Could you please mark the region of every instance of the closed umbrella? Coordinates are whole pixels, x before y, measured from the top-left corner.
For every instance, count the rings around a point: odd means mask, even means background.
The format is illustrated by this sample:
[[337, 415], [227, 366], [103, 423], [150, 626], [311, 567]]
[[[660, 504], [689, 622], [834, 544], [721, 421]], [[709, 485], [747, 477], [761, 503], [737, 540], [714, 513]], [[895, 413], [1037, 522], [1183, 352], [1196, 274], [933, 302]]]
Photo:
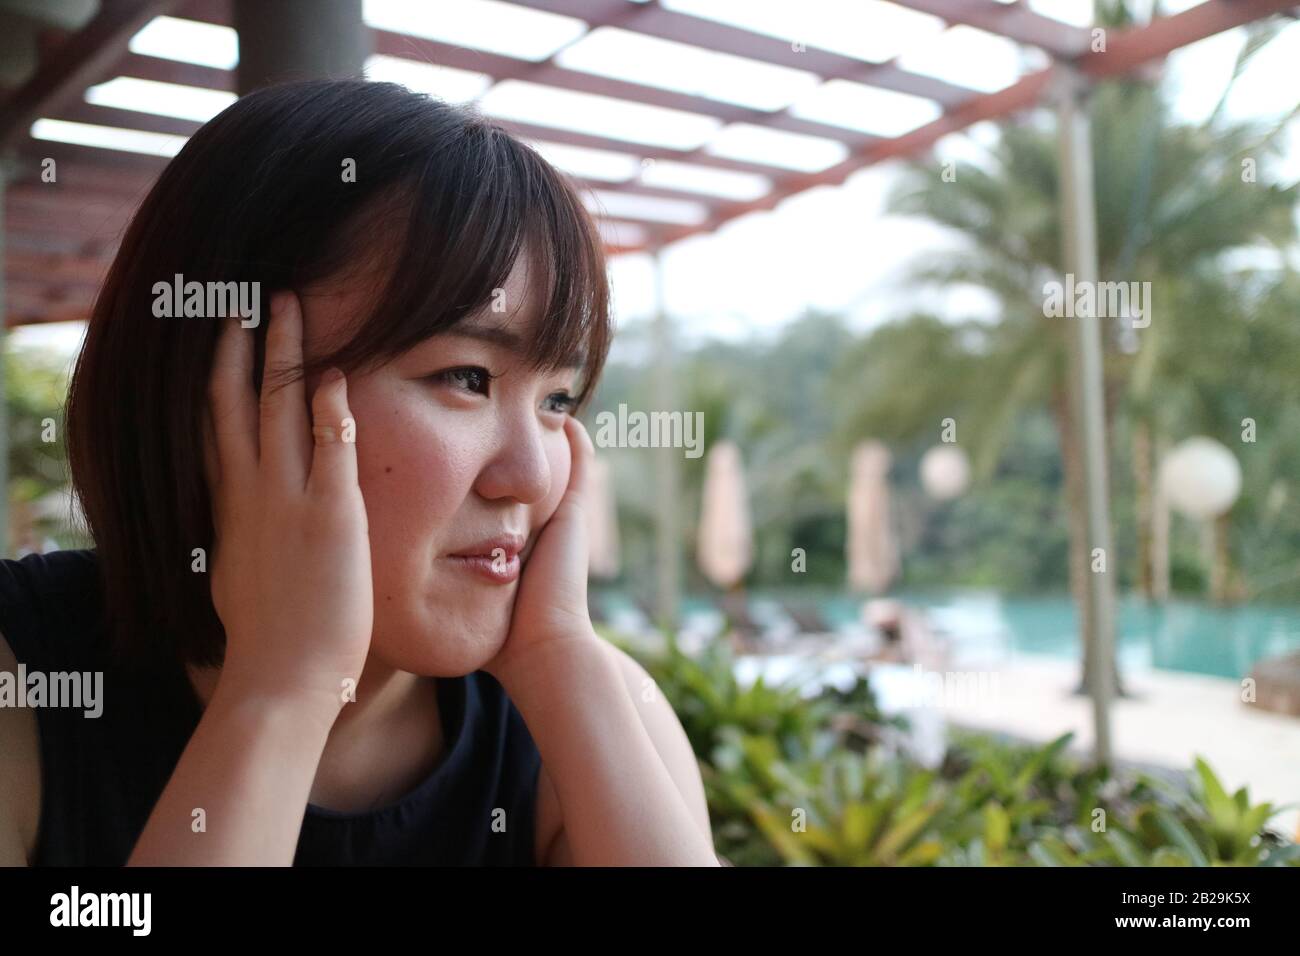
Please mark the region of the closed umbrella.
[[698, 531], [697, 556], [700, 569], [713, 584], [725, 590], [737, 586], [748, 570], [753, 558], [752, 529], [740, 451], [732, 441], [720, 440], [712, 446], [706, 460], [704, 487]]
[[889, 587], [899, 569], [898, 549], [890, 521], [890, 500], [887, 477], [892, 457], [884, 445], [876, 441], [868, 441], [858, 445], [853, 451], [848, 496], [848, 536], [846, 544], [849, 584], [852, 589], [859, 592], [882, 593]]

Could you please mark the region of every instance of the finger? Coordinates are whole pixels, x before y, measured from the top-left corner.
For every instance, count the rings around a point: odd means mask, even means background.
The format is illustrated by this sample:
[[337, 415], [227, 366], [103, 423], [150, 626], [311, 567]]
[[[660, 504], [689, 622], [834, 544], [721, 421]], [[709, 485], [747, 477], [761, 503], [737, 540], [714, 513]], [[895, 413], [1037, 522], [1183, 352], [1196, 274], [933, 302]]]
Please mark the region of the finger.
[[594, 457], [594, 445], [585, 427], [578, 418], [571, 416], [565, 422], [566, 433], [569, 438], [571, 454], [571, 471], [568, 486], [563, 501], [569, 502], [579, 507], [584, 507], [590, 498]]
[[591, 495], [594, 476], [594, 448], [588, 433], [579, 419], [571, 415], [565, 422], [571, 453], [571, 469], [568, 486], [555, 515], [564, 515], [557, 524], [563, 531], [558, 540], [552, 543], [557, 562], [562, 566], [575, 569], [570, 581], [576, 589], [574, 599], [577, 605], [586, 608], [586, 585], [590, 561], [589, 528]]
[[312, 409], [314, 448], [310, 475], [308, 481], [309, 490], [326, 494], [351, 488], [357, 484], [357, 461], [355, 439], [355, 423], [348, 408], [346, 378], [340, 370], [332, 368], [325, 372], [313, 395]]
[[267, 332], [265, 365], [260, 402], [260, 461], [263, 472], [287, 487], [301, 490], [305, 486], [311, 462], [311, 440], [304, 384], [300, 372], [302, 361], [302, 316], [297, 296], [291, 290], [275, 294], [272, 300], [272, 315]]
[[210, 487], [214, 488], [223, 479], [238, 483], [249, 477], [255, 469], [258, 455], [258, 425], [255, 394], [252, 383], [253, 353], [252, 337], [234, 320], [226, 320], [217, 340], [209, 383], [208, 422], [215, 459], [209, 471]]

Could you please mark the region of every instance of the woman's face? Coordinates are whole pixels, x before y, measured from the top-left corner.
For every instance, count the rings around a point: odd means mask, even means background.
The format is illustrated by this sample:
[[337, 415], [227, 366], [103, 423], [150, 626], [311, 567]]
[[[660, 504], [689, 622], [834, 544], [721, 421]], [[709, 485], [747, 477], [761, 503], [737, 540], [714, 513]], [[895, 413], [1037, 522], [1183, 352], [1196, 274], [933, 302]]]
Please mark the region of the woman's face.
[[[537, 319], [523, 254], [493, 305], [375, 370], [348, 374], [348, 401], [355, 423], [360, 487], [367, 507], [375, 603], [371, 654], [393, 667], [422, 675], [455, 676], [472, 672], [491, 660], [506, 639], [518, 582], [515, 547], [492, 539], [517, 535], [524, 567], [537, 535], [556, 509], [568, 483], [571, 460], [564, 424], [579, 369], [531, 370], [522, 352]], [[333, 284], [303, 291], [304, 351], [309, 360], [337, 341], [369, 303], [367, 283]], [[478, 568], [460, 556], [477, 552], [487, 555]], [[498, 580], [483, 564], [506, 569]], [[317, 382], [307, 380], [308, 396]]]

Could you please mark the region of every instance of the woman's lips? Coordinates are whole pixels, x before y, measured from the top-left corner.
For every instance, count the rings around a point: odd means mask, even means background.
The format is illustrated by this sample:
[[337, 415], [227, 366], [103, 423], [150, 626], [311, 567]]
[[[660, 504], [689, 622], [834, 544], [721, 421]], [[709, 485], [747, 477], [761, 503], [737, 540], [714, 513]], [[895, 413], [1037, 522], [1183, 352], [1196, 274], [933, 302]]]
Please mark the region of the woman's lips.
[[453, 566], [480, 577], [484, 580], [496, 584], [509, 584], [518, 579], [521, 568], [520, 555], [501, 553], [494, 557], [483, 555], [448, 555], [447, 559]]

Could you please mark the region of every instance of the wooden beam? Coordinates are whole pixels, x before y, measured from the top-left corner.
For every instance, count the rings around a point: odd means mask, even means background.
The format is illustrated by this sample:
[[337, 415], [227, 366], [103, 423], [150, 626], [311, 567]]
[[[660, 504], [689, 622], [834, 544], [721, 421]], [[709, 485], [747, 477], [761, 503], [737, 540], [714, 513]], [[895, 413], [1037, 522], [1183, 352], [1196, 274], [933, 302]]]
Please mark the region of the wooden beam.
[[789, 172], [786, 167], [714, 156], [699, 150], [678, 150], [642, 142], [631, 142], [513, 121], [497, 119], [493, 121], [514, 134], [529, 139], [617, 152], [630, 153], [641, 158], [687, 162], [732, 171], [754, 173], [771, 177]]
[[94, 292], [81, 292], [53, 293], [45, 289], [35, 292], [11, 285], [6, 294], [7, 314], [5, 318], [7, 328], [67, 321], [85, 321], [89, 319], [94, 300]]
[[66, 284], [75, 286], [79, 285], [94, 289], [102, 282], [111, 264], [111, 260], [99, 258], [88, 258], [47, 255], [16, 250], [7, 253], [5, 257], [6, 276], [30, 280], [37, 279], [42, 283], [55, 285]]
[[1038, 47], [1058, 59], [1073, 58], [1084, 52], [1090, 41], [1090, 31], [1086, 28], [1064, 23], [1034, 12], [1022, 3], [1005, 4], [989, 0], [894, 0], [903, 6], [940, 17], [948, 23], [966, 25], [1005, 37], [1017, 42]]
[[1177, 49], [1219, 33], [1271, 15], [1298, 9], [1295, 0], [1207, 0], [1177, 15], [1157, 19], [1142, 27], [1125, 31], [1108, 31], [1106, 51], [1098, 53], [1090, 52], [1077, 60], [1080, 71], [1093, 78], [1111, 77], [1127, 73], [1147, 63], [1162, 59]]
[[228, 92], [235, 92], [235, 75], [233, 71], [128, 52], [119, 59], [112, 74]]
[[16, 151], [19, 169], [11, 184], [39, 181], [42, 159], [52, 158], [56, 161], [59, 181], [69, 185], [76, 182], [99, 191], [135, 194], [147, 188], [168, 163], [168, 157], [29, 138]]
[[130, 37], [155, 16], [170, 8], [173, 0], [101, 0], [99, 12], [86, 26], [70, 35], [42, 60], [35, 74], [25, 83], [9, 94], [0, 107], [0, 144], [8, 144], [26, 133], [32, 122], [41, 115], [80, 96], [86, 87], [98, 81], [117, 59]]
[[127, 110], [83, 102], [71, 104], [49, 114], [51, 118], [132, 130], [190, 137], [202, 126], [201, 122], [133, 110]]
[[13, 186], [7, 191], [5, 209], [11, 231], [30, 227], [70, 228], [74, 226], [88, 239], [100, 239], [106, 234], [116, 234], [133, 215], [142, 197], [132, 198], [122, 194], [98, 192], [67, 184], [48, 184], [33, 183]]

